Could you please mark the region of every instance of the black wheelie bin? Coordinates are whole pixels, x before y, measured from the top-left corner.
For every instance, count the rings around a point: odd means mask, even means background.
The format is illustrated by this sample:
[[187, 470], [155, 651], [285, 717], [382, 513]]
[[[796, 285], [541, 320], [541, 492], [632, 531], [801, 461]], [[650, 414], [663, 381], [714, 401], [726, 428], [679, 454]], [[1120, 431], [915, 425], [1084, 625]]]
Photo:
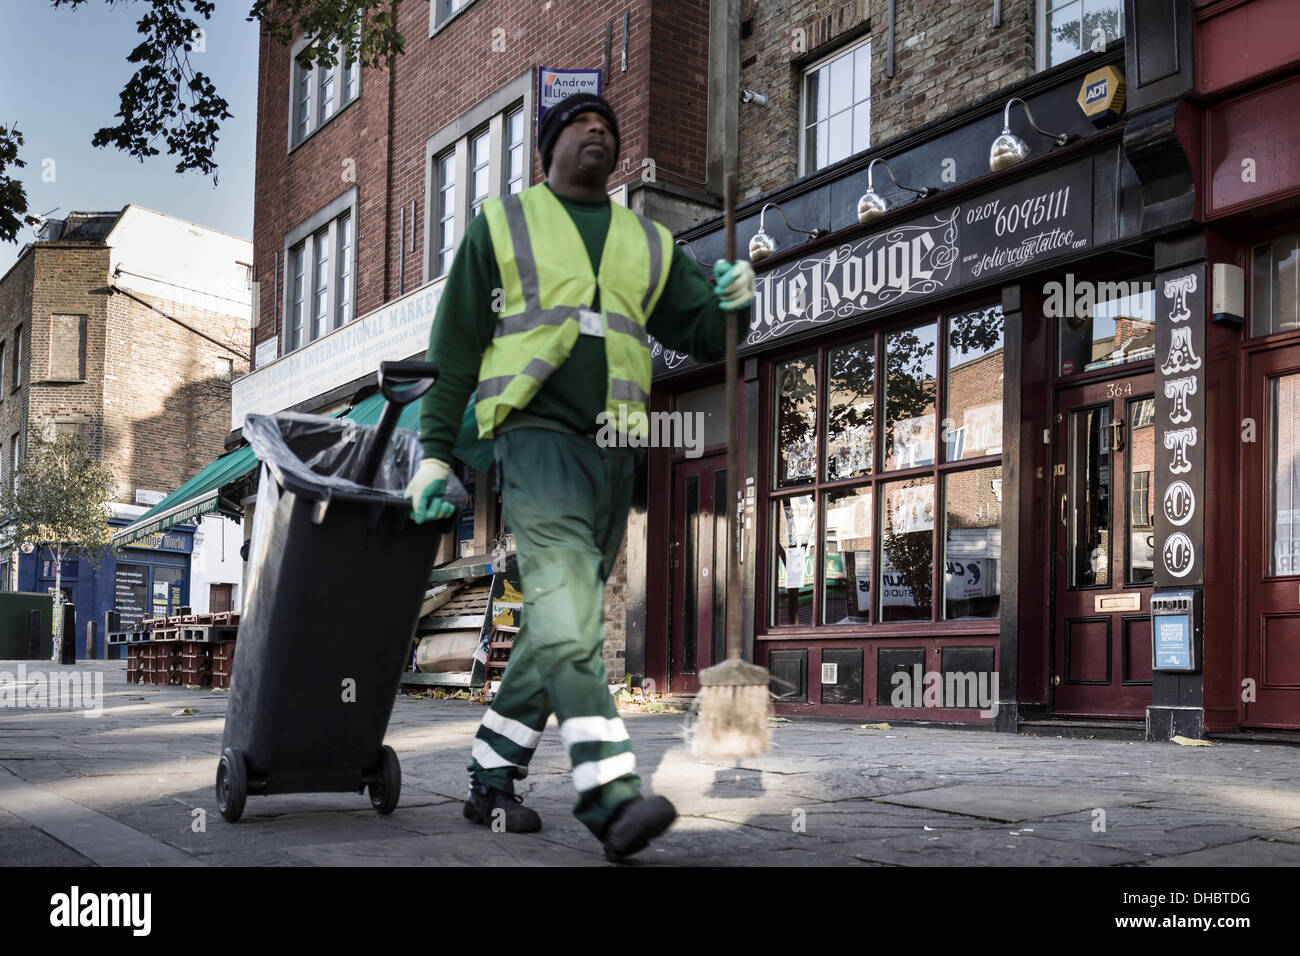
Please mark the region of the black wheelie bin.
[[[380, 365], [379, 385], [388, 401], [378, 426], [361, 426], [349, 420], [289, 413], [247, 416], [244, 433], [263, 464], [249, 550], [248, 582], [232, 670], [230, 695], [216, 782], [218, 808], [229, 823], [240, 820], [248, 794], [369, 791], [372, 806], [383, 815], [395, 809], [400, 793], [400, 768], [395, 752], [383, 742], [440, 536], [453, 519], [416, 525], [403, 490], [420, 462], [421, 446], [413, 431], [393, 429], [402, 407], [428, 390], [438, 375], [436, 365], [424, 362], [389, 362]], [[449, 475], [447, 496], [460, 510], [468, 499], [462, 486]]]

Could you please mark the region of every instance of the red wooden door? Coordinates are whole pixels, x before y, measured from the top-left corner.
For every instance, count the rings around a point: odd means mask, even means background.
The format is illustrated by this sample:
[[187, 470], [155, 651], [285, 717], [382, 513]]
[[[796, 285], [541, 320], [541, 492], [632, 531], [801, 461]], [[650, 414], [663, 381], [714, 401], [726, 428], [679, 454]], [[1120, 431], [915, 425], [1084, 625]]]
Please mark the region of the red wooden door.
[[1253, 354], [1249, 360], [1250, 416], [1256, 424], [1255, 442], [1245, 443], [1246, 467], [1245, 489], [1247, 520], [1245, 575], [1247, 621], [1245, 677], [1250, 681], [1244, 694], [1244, 723], [1256, 727], [1300, 728], [1300, 346]]
[[1053, 485], [1054, 605], [1053, 708], [1059, 716], [1142, 717], [1151, 700], [1151, 639], [1149, 604], [1153, 575], [1153, 504], [1154, 416], [1153, 375], [1143, 374], [1058, 392]]
[[716, 455], [676, 463], [673, 476], [672, 545], [670, 549], [671, 625], [669, 672], [670, 690], [675, 693], [698, 692], [698, 671], [723, 659], [725, 635], [726, 542], [727, 538], [725, 507], [727, 480], [725, 455]]

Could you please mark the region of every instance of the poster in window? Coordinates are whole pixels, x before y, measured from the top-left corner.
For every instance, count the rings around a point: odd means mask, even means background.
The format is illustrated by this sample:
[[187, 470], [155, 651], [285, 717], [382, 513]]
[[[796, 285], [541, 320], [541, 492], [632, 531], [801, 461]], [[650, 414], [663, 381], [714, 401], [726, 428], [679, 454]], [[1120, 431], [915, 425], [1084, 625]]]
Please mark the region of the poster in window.
[[934, 436], [935, 424], [933, 415], [924, 415], [913, 418], [901, 419], [893, 425], [894, 459], [896, 468], [901, 469], [934, 464]]

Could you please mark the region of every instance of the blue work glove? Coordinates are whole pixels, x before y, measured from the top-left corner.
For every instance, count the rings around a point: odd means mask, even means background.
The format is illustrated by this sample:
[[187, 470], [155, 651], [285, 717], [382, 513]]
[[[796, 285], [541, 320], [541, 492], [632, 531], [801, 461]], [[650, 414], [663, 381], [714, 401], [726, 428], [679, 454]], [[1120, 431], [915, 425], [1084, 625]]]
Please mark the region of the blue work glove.
[[754, 298], [755, 278], [751, 263], [745, 260], [740, 260], [733, 264], [719, 258], [714, 264], [715, 294], [719, 299], [719, 308], [730, 311], [739, 309], [749, 304]]
[[446, 491], [446, 479], [449, 472], [449, 465], [442, 461], [430, 458], [424, 458], [404, 493], [404, 497], [411, 498], [413, 520], [418, 524], [433, 520], [445, 519], [452, 516], [456, 510], [455, 506], [443, 497]]

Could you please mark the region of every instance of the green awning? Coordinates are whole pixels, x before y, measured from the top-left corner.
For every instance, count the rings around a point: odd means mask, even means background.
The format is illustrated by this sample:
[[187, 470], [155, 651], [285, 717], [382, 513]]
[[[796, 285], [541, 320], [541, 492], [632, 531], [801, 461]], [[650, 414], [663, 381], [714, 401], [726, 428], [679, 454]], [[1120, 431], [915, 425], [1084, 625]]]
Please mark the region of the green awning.
[[[244, 447], [222, 456], [209, 464], [124, 529], [114, 534], [112, 539], [114, 547], [122, 547], [204, 514], [217, 512], [222, 487], [242, 478], [259, 465], [251, 447]], [[381, 393], [370, 396], [341, 416], [365, 425], [377, 425], [386, 400]], [[404, 408], [397, 427], [418, 430], [420, 401], [414, 401]]]
[[226, 454], [210, 463], [131, 524], [113, 535], [113, 546], [122, 547], [198, 516], [217, 511], [220, 491], [223, 486], [241, 478], [257, 467], [258, 462], [250, 446]]

